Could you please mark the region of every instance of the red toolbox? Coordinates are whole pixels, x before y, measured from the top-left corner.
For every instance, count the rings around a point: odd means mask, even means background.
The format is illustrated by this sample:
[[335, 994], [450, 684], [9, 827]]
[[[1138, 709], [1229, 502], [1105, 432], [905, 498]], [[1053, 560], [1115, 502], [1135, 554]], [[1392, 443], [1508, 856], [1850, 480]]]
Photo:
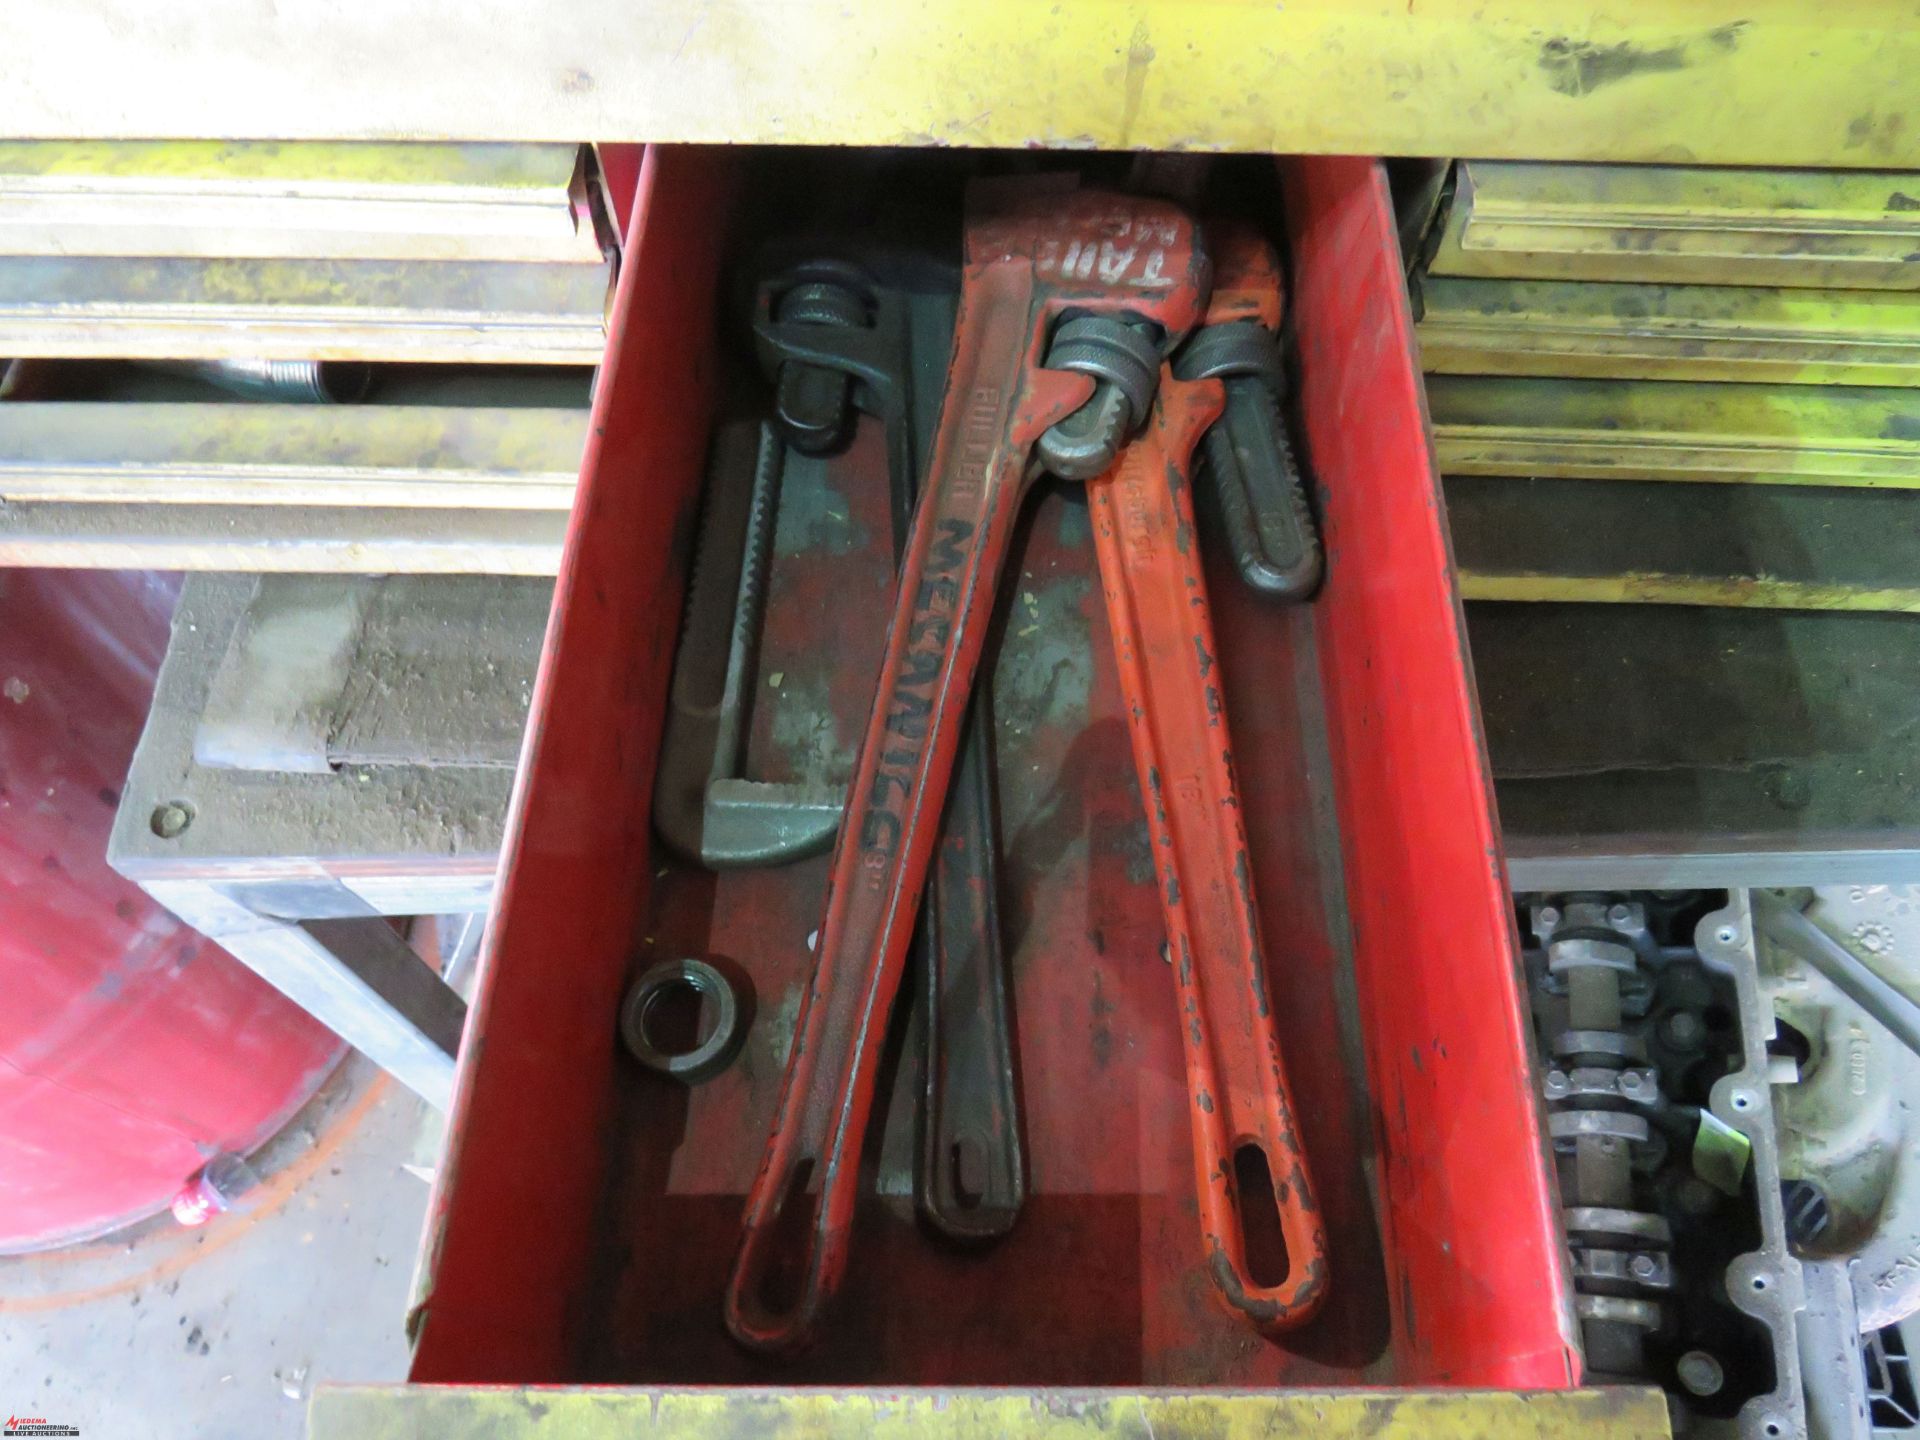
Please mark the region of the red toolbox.
[[[463, 1050], [447, 1155], [435, 1194], [412, 1380], [431, 1384], [1074, 1388], [1574, 1387], [1580, 1378], [1545, 1146], [1532, 1091], [1515, 932], [1389, 199], [1381, 166], [1352, 157], [1278, 161], [1304, 446], [1325, 522], [1327, 580], [1310, 607], [1272, 609], [1211, 564], [1215, 624], [1281, 1030], [1329, 1237], [1331, 1298], [1311, 1325], [1261, 1339], [1214, 1295], [1201, 1263], [1174, 1003], [1084, 509], [1055, 489], [1029, 501], [996, 672], [1002, 824], [1030, 1196], [1013, 1235], [978, 1254], [943, 1249], [919, 1233], [898, 1176], [911, 1147], [911, 1104], [881, 1095], [846, 1288], [812, 1350], [781, 1362], [730, 1344], [719, 1307], [819, 922], [826, 857], [775, 870], [703, 873], [666, 858], [649, 830], [655, 766], [719, 369], [721, 235], [750, 155], [658, 146], [645, 154], [585, 463], [512, 811], [500, 895]], [[759, 1015], [740, 1060], [709, 1083], [686, 1089], [637, 1070], [619, 1048], [615, 1019], [627, 980], [653, 957], [719, 953], [752, 974]], [[834, 655], [830, 711], [857, 736], [880, 652], [891, 558], [875, 538], [822, 560], [792, 559], [768, 615], [767, 650]], [[320, 1398], [315, 1417], [349, 1414], [345, 1392]]]

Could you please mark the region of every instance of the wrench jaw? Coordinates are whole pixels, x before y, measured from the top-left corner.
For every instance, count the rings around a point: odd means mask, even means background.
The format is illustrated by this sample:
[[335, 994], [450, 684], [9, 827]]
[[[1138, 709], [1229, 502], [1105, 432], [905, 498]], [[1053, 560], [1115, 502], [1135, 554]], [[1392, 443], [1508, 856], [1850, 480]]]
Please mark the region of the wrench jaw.
[[1326, 1240], [1301, 1147], [1273, 1018], [1225, 712], [1214, 671], [1214, 640], [1194, 526], [1190, 479], [1196, 444], [1225, 406], [1224, 386], [1214, 379], [1184, 381], [1163, 373], [1147, 429], [1088, 491], [1116, 659], [1154, 852], [1186, 1061], [1202, 1239], [1209, 1271], [1226, 1303], [1264, 1333], [1283, 1331], [1307, 1321], [1324, 1299], [1327, 1283]]
[[1221, 378], [1227, 385], [1226, 413], [1205, 437], [1201, 475], [1210, 491], [1237, 567], [1248, 587], [1282, 602], [1304, 602], [1317, 590], [1325, 569], [1324, 550], [1281, 408], [1286, 383], [1277, 340], [1283, 316], [1284, 290], [1277, 252], [1256, 229], [1239, 222], [1217, 222], [1207, 225], [1208, 244], [1215, 257], [1215, 284], [1203, 326], [1174, 362], [1176, 373], [1188, 379]]
[[[963, 283], [945, 402], [905, 554], [880, 679], [836, 846], [813, 983], [800, 1018], [766, 1160], [748, 1196], [745, 1234], [725, 1302], [728, 1328], [740, 1342], [755, 1349], [789, 1350], [803, 1343], [839, 1285], [845, 1265], [860, 1159], [887, 1022], [900, 987], [968, 704], [1020, 503], [1034, 474], [1033, 449], [1042, 434], [1085, 404], [1095, 387], [1088, 375], [1043, 369], [1044, 347], [1061, 316], [1074, 311], [1138, 317], [1175, 344], [1201, 319], [1210, 271], [1194, 223], [1172, 204], [1050, 187], [1022, 189], [1002, 185], [970, 195]], [[787, 1267], [775, 1235], [800, 1231], [790, 1207], [802, 1191], [817, 1196], [799, 1266]], [[798, 1284], [769, 1299], [769, 1279], [797, 1274]]]

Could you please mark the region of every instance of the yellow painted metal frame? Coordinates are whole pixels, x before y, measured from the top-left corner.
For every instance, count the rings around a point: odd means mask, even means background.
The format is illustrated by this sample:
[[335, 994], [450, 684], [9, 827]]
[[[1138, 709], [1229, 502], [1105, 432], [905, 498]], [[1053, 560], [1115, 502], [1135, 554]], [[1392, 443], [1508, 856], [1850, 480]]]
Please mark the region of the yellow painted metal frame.
[[1443, 474], [1741, 482], [1920, 489], [1920, 400], [1911, 389], [1428, 375], [1426, 384], [1439, 464]]
[[[1454, 198], [1429, 268], [1433, 274], [1495, 278], [1920, 290], [1920, 175], [1889, 170], [1852, 173], [1607, 165], [1578, 166], [1470, 161], [1457, 167]], [[1863, 158], [1879, 110], [1869, 108], [1848, 150]], [[1785, 148], [1760, 162], [1778, 167], [1805, 163]], [[1826, 59], [1809, 54], [1800, 63], [1824, 72]], [[1906, 153], [1904, 164], [1914, 163], [1910, 147], [1895, 145], [1887, 154]], [[1837, 71], [1830, 82], [1845, 90], [1850, 81]], [[1856, 157], [1853, 164], [1883, 164]], [[1823, 163], [1849, 164], [1836, 156]]]
[[269, 184], [275, 195], [311, 193], [323, 196], [395, 195], [434, 199], [500, 199], [505, 192], [566, 203], [579, 157], [577, 144], [528, 144], [302, 143], [206, 141], [30, 141], [0, 140], [0, 192], [21, 188], [80, 190], [130, 188], [147, 191], [215, 183], [238, 191]]
[[98, 0], [88, 5], [11, 6], [0, 51], [0, 134], [46, 137], [428, 138], [1182, 149], [1897, 168], [1920, 165], [1920, 13], [1882, 0], [1625, 0], [1585, 7], [1531, 0], [1056, 0], [576, 0], [544, 8], [503, 0], [430, 7], [380, 0], [309, 6], [197, 0], [193, 25], [154, 30], [145, 0]]
[[1678, 605], [1722, 608], [1839, 611], [1859, 613], [1920, 613], [1920, 586], [1874, 587], [1792, 580], [1771, 576], [1708, 576], [1646, 571], [1607, 575], [1569, 575], [1540, 572], [1491, 573], [1464, 566], [1457, 572], [1462, 598], [1470, 601]]
[[588, 177], [581, 145], [0, 140], [0, 256], [174, 256], [601, 263], [602, 251], [595, 225], [585, 222]]
[[0, 256], [0, 354], [46, 358], [379, 360], [392, 362], [598, 364], [604, 353], [612, 271], [606, 264], [256, 258]]
[[586, 409], [402, 404], [335, 405], [51, 401], [7, 403], [0, 426], [0, 493], [10, 504], [64, 502], [112, 505], [169, 504], [567, 511], [572, 506], [588, 425]]
[[563, 511], [439, 510], [418, 507], [366, 508], [357, 506], [22, 503], [0, 504], [0, 566], [235, 572], [556, 575], [569, 518]]
[[1920, 292], [1905, 292], [1474, 279], [1428, 276], [1417, 284], [1422, 310], [1418, 333], [1424, 367], [1431, 373], [1902, 386], [1920, 386]]
[[1188, 1440], [1621, 1440], [1663, 1440], [1671, 1434], [1665, 1402], [1658, 1390], [1627, 1387], [1553, 1392], [1398, 1391], [1166, 1392], [955, 1390], [951, 1391], [694, 1390], [672, 1391], [607, 1387], [525, 1389], [434, 1385], [323, 1387], [310, 1405], [309, 1440], [748, 1440]]

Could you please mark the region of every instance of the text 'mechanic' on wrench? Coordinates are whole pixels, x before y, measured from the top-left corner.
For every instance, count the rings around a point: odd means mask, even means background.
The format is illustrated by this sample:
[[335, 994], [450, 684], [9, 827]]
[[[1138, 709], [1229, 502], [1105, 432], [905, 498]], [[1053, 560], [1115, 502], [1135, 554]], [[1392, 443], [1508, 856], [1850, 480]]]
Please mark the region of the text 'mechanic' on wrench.
[[[1025, 1201], [1025, 1164], [1012, 1051], [1012, 1023], [998, 901], [999, 882], [989, 694], [977, 683], [965, 724], [914, 944], [921, 978], [915, 1022], [924, 1053], [915, 1190], [920, 1215], [941, 1234], [966, 1244], [994, 1240], [1010, 1232]], [[904, 553], [919, 488], [919, 457], [929, 449], [938, 414], [922, 403], [925, 392], [937, 393], [951, 346], [951, 304], [956, 276], [919, 258], [861, 244], [852, 253], [818, 253], [779, 267], [757, 289], [754, 330], [761, 361], [776, 385], [776, 424], [797, 448], [832, 448], [846, 436], [848, 413], [854, 406], [881, 419], [887, 451], [896, 564]]]
[[1193, 221], [1171, 204], [1027, 181], [976, 185], [969, 196], [961, 297], [945, 403], [905, 558], [882, 671], [836, 848], [813, 980], [804, 997], [765, 1158], [748, 1194], [744, 1231], [725, 1300], [727, 1327], [742, 1344], [774, 1351], [803, 1343], [843, 1274], [857, 1195], [859, 1162], [886, 1026], [899, 985], [976, 670], [1020, 503], [1037, 469], [1034, 451], [1043, 435], [1086, 405], [1102, 381], [1077, 371], [1044, 368], [1050, 340], [1060, 322], [1086, 315], [1125, 318], [1151, 330], [1161, 354], [1179, 342], [1201, 317], [1210, 277]]

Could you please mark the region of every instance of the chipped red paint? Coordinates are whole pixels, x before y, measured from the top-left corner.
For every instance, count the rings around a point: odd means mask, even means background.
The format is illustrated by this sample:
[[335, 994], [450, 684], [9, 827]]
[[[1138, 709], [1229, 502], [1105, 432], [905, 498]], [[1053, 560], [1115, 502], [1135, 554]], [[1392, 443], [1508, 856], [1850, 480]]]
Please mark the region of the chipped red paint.
[[1308, 464], [1320, 500], [1327, 557], [1326, 590], [1312, 608], [1326, 683], [1329, 733], [1369, 1063], [1374, 1077], [1395, 1327], [1405, 1338], [1402, 1369], [1408, 1383], [1564, 1387], [1578, 1376], [1568, 1288], [1530, 1070], [1518, 947], [1488, 766], [1386, 178], [1378, 163], [1353, 157], [1282, 161], [1294, 275], [1291, 309], [1299, 347], [1299, 400]]
[[[430, 1282], [415, 1319], [414, 1375], [459, 1379], [561, 1379], [579, 1351], [571, 1292], [591, 1275], [597, 1196], [605, 1180], [602, 1128], [611, 1114], [617, 1010], [624, 967], [643, 917], [651, 866], [650, 797], [684, 587], [684, 535], [694, 516], [715, 386], [713, 312], [719, 262], [715, 234], [730, 201], [731, 168], [724, 153], [647, 146], [641, 160], [631, 233], [612, 305], [610, 350], [600, 373], [576, 498], [508, 817], [501, 876], [461, 1049], [447, 1156], [437, 1176], [425, 1243]], [[467, 1186], [480, 1203], [454, 1203]]]
[[[1193, 540], [1192, 456], [1200, 435], [1220, 414], [1225, 394], [1219, 381], [1176, 381], [1164, 368], [1151, 419], [1107, 474], [1088, 484], [1093, 530], [1118, 672], [1148, 824], [1185, 1044], [1195, 1180], [1207, 1266], [1229, 1305], [1265, 1330], [1288, 1329], [1309, 1320], [1327, 1297], [1327, 1245], [1297, 1127], [1271, 999], [1244, 824], [1200, 551]], [[1283, 1272], [1255, 1279], [1244, 1217], [1259, 1198], [1241, 1193], [1235, 1163], [1248, 1149], [1257, 1152], [1271, 1180], [1285, 1257], [1260, 1257], [1264, 1269], [1283, 1259]]]
[[1209, 221], [1205, 227], [1205, 240], [1213, 263], [1214, 279], [1204, 323], [1209, 326], [1245, 320], [1255, 321], [1269, 331], [1280, 331], [1285, 307], [1284, 281], [1275, 247], [1256, 227], [1243, 221]]
[[[1190, 219], [1166, 202], [1005, 181], [976, 189], [969, 201], [962, 291], [944, 405], [900, 578], [882, 671], [833, 858], [814, 976], [803, 1001], [765, 1160], [749, 1191], [742, 1241], [726, 1297], [727, 1328], [746, 1345], [777, 1351], [804, 1343], [844, 1273], [864, 1136], [875, 1093], [876, 1068], [902, 975], [965, 714], [1016, 519], [1030, 480], [1029, 452], [1044, 431], [1083, 404], [1093, 385], [1086, 377], [1040, 368], [1053, 323], [1066, 311], [1122, 313], [1154, 323], [1175, 340], [1199, 321], [1206, 292], [1207, 264]], [[789, 1294], [769, 1296], [781, 1275]]]

